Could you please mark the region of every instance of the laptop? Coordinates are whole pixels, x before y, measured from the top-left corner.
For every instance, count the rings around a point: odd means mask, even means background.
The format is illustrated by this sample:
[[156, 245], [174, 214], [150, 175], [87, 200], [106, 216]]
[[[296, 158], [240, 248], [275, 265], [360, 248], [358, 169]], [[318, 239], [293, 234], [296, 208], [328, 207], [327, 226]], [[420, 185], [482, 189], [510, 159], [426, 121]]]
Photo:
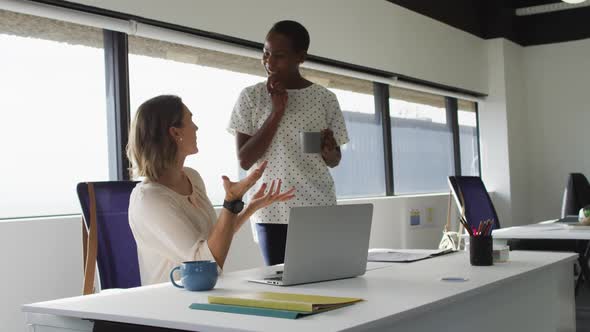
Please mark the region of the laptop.
[[556, 223], [575, 224], [579, 224], [579, 216], [577, 215], [568, 215], [563, 218], [561, 218], [555, 221]]
[[373, 204], [353, 204], [345, 205], [306, 207], [294, 207], [290, 209], [289, 222], [286, 244], [285, 259], [283, 269], [257, 279], [248, 281], [273, 285], [284, 286], [347, 278], [363, 275], [366, 269], [373, 208]]

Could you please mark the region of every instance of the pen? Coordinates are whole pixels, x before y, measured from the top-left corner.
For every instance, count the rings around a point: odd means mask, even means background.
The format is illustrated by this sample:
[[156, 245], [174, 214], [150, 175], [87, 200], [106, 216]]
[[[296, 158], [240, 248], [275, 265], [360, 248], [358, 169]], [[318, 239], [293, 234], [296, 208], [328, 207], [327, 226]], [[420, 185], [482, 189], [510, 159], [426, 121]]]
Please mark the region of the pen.
[[474, 236], [473, 231], [472, 231], [470, 226], [467, 223], [463, 217], [462, 217], [458, 219], [460, 220], [459, 221], [469, 234], [470, 236]]
[[468, 278], [460, 277], [442, 277], [441, 280], [442, 281], [460, 282], [463, 282], [468, 280]]

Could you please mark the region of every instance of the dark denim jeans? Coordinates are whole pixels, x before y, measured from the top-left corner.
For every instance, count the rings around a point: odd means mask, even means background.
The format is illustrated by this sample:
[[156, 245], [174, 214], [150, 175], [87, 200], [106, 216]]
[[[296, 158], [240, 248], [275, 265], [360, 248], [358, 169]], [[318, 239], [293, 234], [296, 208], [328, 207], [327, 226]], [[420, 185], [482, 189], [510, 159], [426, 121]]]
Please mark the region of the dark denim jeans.
[[266, 265], [275, 265], [284, 263], [285, 252], [287, 232], [288, 224], [257, 223], [256, 228], [258, 236], [259, 244]]

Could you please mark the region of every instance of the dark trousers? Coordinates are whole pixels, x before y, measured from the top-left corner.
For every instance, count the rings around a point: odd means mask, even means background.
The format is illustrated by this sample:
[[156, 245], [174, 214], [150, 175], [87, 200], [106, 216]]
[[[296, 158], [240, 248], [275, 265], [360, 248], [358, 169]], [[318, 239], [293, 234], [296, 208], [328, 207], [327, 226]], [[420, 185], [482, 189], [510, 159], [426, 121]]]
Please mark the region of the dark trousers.
[[287, 232], [288, 224], [257, 223], [256, 228], [258, 236], [259, 244], [266, 266], [280, 264], [284, 263]]

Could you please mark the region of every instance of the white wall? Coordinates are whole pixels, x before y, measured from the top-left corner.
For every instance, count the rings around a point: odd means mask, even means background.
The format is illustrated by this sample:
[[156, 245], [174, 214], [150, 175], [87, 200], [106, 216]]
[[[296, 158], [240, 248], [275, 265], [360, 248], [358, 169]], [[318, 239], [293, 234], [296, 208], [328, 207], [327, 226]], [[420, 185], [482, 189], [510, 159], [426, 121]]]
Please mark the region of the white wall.
[[504, 45], [503, 38], [487, 41], [488, 53], [487, 73], [489, 93], [485, 103], [481, 104], [479, 108], [479, 125], [482, 178], [488, 190], [495, 193], [495, 206], [502, 226], [508, 226], [512, 224], [510, 181], [510, 171], [508, 143], [508, 123], [506, 83]]
[[80, 216], [70, 217], [7, 221], [0, 222], [0, 262], [2, 262], [2, 273], [0, 273], [0, 331], [25, 331], [25, 320], [20, 308], [22, 304], [80, 295], [82, 287], [82, 260], [81, 221]]
[[524, 49], [524, 69], [526, 85], [525, 93], [528, 106], [528, 134], [530, 157], [529, 167], [530, 187], [530, 212], [536, 220], [559, 217], [561, 206], [561, 199], [569, 172], [581, 172], [590, 178], [590, 155], [588, 147], [590, 128], [590, 38], [579, 41], [528, 47]]
[[512, 225], [518, 225], [527, 224], [535, 221], [530, 214], [529, 209], [529, 154], [527, 106], [525, 92], [526, 79], [524, 75], [523, 65], [525, 61], [523, 54], [524, 48], [510, 41], [503, 40], [505, 60], [504, 65], [506, 92], [506, 103], [508, 130], [508, 142], [510, 169], [511, 224]]
[[[369, 199], [359, 199], [340, 201], [339, 204], [349, 204], [372, 203], [374, 207], [370, 244], [370, 248], [423, 248], [432, 249], [437, 248], [442, 235], [442, 230], [446, 221], [449, 194], [428, 194], [430, 195], [386, 197]], [[418, 226], [410, 226], [410, 211], [414, 209], [419, 210], [421, 222]], [[456, 219], [456, 207], [453, 203], [451, 207], [451, 220]]]
[[488, 189], [494, 192], [494, 201], [502, 227], [527, 224], [539, 219], [533, 219], [529, 211], [529, 157], [527, 105], [525, 93], [526, 80], [523, 67], [525, 61], [522, 47], [504, 39], [488, 40], [488, 80], [489, 94], [484, 103], [480, 104], [480, 133], [482, 165], [482, 177]]
[[[442, 230], [446, 220], [448, 194], [428, 194], [430, 195], [412, 196], [382, 197], [378, 198], [341, 200], [338, 204], [353, 204], [372, 203], [374, 207], [370, 244], [370, 248], [437, 248], [442, 235]], [[257, 244], [253, 240], [250, 225], [244, 225], [234, 238], [226, 264], [225, 271], [232, 271], [264, 265], [263, 260]], [[418, 209], [421, 215], [421, 224], [417, 226], [409, 226], [409, 213], [411, 209]], [[456, 207], [452, 205], [452, 218], [456, 218]]]
[[452, 86], [483, 92], [487, 92], [485, 64], [486, 45], [482, 39], [429, 18], [383, 0], [300, 0], [295, 3], [290, 0], [253, 0], [249, 1], [235, 0], [164, 0], [73, 0], [79, 3], [212, 32], [223, 34], [261, 43], [267, 31], [274, 22], [285, 19], [294, 19], [304, 24], [311, 34], [310, 54], [406, 75]]
[[590, 121], [590, 104], [588, 96], [590, 81], [590, 39], [571, 42], [528, 47], [524, 48], [502, 38], [488, 41], [488, 78], [489, 96], [481, 106], [480, 125], [482, 164], [482, 174], [489, 190], [495, 191], [495, 202], [503, 226], [525, 224], [559, 217], [564, 186], [569, 172], [581, 172], [590, 177], [590, 156], [587, 152], [588, 128]]
[[[3, 264], [3, 271], [0, 275], [0, 331], [26, 331], [24, 315], [19, 308], [23, 304], [80, 295], [82, 288], [82, 262], [81, 223], [79, 215], [72, 217], [20, 220], [0, 223], [0, 260]], [[446, 219], [448, 194], [434, 194], [418, 197], [409, 196], [403, 197], [343, 201], [342, 204], [363, 203], [374, 203], [374, 212], [370, 243], [370, 247], [403, 248], [436, 248], [441, 237], [441, 231]], [[259, 249], [252, 239], [250, 228], [246, 224], [235, 237], [225, 266], [225, 272], [262, 266], [263, 262]], [[409, 226], [409, 209], [417, 209], [421, 210], [422, 226]], [[427, 208], [432, 208], [432, 221], [428, 220]]]

